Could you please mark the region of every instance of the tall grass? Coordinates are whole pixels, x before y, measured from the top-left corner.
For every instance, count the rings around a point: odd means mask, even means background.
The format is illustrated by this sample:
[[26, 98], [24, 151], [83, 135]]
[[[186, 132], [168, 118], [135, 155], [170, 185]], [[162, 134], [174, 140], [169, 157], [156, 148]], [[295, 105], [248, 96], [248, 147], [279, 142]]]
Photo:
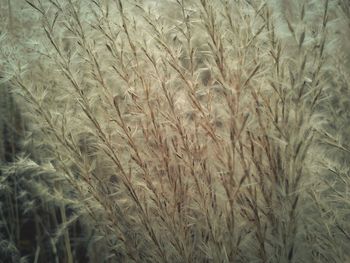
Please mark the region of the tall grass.
[[[333, 86], [348, 91], [348, 71], [344, 62], [338, 63], [330, 58], [341, 48], [331, 29], [347, 19], [346, 0], [340, 9], [328, 0], [321, 3], [288, 4], [288, 12], [283, 12], [284, 2], [279, 6], [273, 1], [232, 1], [182, 0], [157, 2], [153, 1], [116, 1], [30, 0], [23, 12], [28, 12], [35, 23], [28, 29], [29, 41], [15, 46], [16, 52], [9, 45], [13, 39], [24, 39], [22, 30], [4, 37], [2, 77], [10, 82], [19, 102], [23, 102], [28, 120], [28, 133], [23, 140], [23, 151], [30, 155], [3, 168], [2, 182], [16, 173], [22, 190], [31, 186], [25, 200], [41, 200], [39, 206], [57, 210], [47, 212], [57, 220], [46, 234], [35, 233], [50, 239], [52, 246], [43, 252], [39, 240], [31, 255], [36, 262], [80, 262], [78, 247], [84, 244], [89, 262], [345, 262], [348, 258], [348, 240], [347, 162], [340, 163], [341, 170], [327, 168], [338, 176], [327, 176], [320, 163], [331, 158], [326, 154], [328, 145], [336, 146], [337, 160], [341, 160], [338, 150], [348, 154], [349, 147], [337, 140], [339, 126], [331, 133], [328, 124], [346, 124], [336, 115], [336, 120], [328, 120], [334, 106], [332, 99], [341, 99], [341, 95], [333, 90]], [[43, 211], [28, 207], [40, 219]], [[72, 231], [77, 221], [83, 227], [78, 231]], [[14, 216], [7, 215], [5, 222]], [[82, 241], [73, 240], [82, 236]]]

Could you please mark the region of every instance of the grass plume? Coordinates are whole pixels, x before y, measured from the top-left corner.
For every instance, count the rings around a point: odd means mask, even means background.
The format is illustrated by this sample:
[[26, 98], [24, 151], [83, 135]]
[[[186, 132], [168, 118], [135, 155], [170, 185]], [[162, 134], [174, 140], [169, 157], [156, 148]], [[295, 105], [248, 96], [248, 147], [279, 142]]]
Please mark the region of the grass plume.
[[[346, 62], [333, 59], [343, 42], [331, 29], [339, 25], [346, 27], [349, 17], [345, 2], [339, 8], [329, 1], [307, 1], [303, 5], [269, 1], [235, 1], [179, 0], [158, 2], [133, 0], [129, 1], [28, 0], [23, 10], [31, 15], [32, 24], [25, 25], [22, 21], [12, 21], [12, 32], [20, 22], [24, 27], [14, 34], [0, 37], [3, 44], [1, 74], [22, 106], [28, 123], [22, 141], [22, 154], [5, 165], [1, 177], [1, 185], [20, 190], [22, 194], [9, 194], [8, 204], [15, 204], [20, 212], [17, 225], [31, 215], [36, 226], [37, 244], [27, 255], [36, 262], [164, 262], [345, 262], [348, 258], [349, 230], [346, 221], [349, 209], [347, 199], [348, 165], [345, 160], [350, 147], [341, 131], [345, 122], [347, 103], [341, 92], [348, 92], [349, 74]], [[13, 239], [14, 233], [6, 237], [22, 257], [19, 247], [21, 238]], [[9, 209], [2, 219], [6, 227], [14, 216]], [[21, 44], [11, 45], [15, 39], [25, 39], [25, 30], [31, 38]], [[46, 238], [51, 247], [43, 248], [40, 238]], [[288, 12], [283, 12], [283, 6], [289, 6]], [[330, 152], [337, 152], [334, 161]]]

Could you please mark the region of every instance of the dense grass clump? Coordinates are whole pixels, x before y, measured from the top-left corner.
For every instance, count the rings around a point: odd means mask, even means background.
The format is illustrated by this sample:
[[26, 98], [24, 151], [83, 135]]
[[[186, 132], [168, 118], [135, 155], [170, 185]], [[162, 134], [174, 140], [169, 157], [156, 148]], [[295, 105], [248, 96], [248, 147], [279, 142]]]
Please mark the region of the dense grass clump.
[[[8, 192], [1, 194], [0, 206], [1, 234], [0, 253], [6, 255], [7, 261], [61, 262], [345, 262], [350, 259], [349, 251], [350, 237], [348, 190], [349, 178], [348, 101], [344, 94], [349, 94], [349, 54], [346, 50], [346, 37], [336, 30], [350, 31], [350, 15], [347, 1], [279, 1], [169, 0], [165, 1], [111, 0], [28, 0], [10, 2], [0, 10], [5, 16], [0, 38], [1, 50], [1, 78], [10, 90], [5, 93], [21, 106], [23, 115], [11, 110], [6, 111], [22, 117], [17, 121], [1, 120], [0, 127], [13, 127], [22, 133], [11, 159], [3, 162], [0, 185]], [[12, 135], [4, 134], [0, 146], [13, 141]], [[8, 155], [10, 150], [0, 147], [0, 157]], [[28, 225], [33, 226], [31, 234], [23, 234]], [[24, 240], [32, 243], [25, 247]]]

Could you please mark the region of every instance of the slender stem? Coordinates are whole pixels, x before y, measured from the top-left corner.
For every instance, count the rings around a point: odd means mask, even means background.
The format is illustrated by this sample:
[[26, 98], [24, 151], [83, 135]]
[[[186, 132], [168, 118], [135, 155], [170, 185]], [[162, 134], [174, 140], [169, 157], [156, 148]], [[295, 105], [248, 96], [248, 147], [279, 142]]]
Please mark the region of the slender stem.
[[9, 19], [9, 30], [12, 34], [13, 28], [13, 16], [12, 11], [11, 0], [7, 0], [8, 5]]

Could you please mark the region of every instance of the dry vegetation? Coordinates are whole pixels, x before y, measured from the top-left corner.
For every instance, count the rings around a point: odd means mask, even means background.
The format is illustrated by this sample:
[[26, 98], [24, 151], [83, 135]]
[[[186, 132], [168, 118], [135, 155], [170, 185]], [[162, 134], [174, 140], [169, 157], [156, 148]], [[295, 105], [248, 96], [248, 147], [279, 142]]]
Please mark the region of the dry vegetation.
[[121, 0], [29, 0], [25, 1], [9, 1], [1, 7], [0, 47], [1, 109], [4, 113], [1, 121], [0, 159], [2, 163], [0, 177], [0, 261], [11, 262], [298, 262], [346, 262], [350, 260], [349, 162], [350, 56], [346, 44], [350, 29], [349, 0], [332, 1], [178, 0], [157, 1]]

